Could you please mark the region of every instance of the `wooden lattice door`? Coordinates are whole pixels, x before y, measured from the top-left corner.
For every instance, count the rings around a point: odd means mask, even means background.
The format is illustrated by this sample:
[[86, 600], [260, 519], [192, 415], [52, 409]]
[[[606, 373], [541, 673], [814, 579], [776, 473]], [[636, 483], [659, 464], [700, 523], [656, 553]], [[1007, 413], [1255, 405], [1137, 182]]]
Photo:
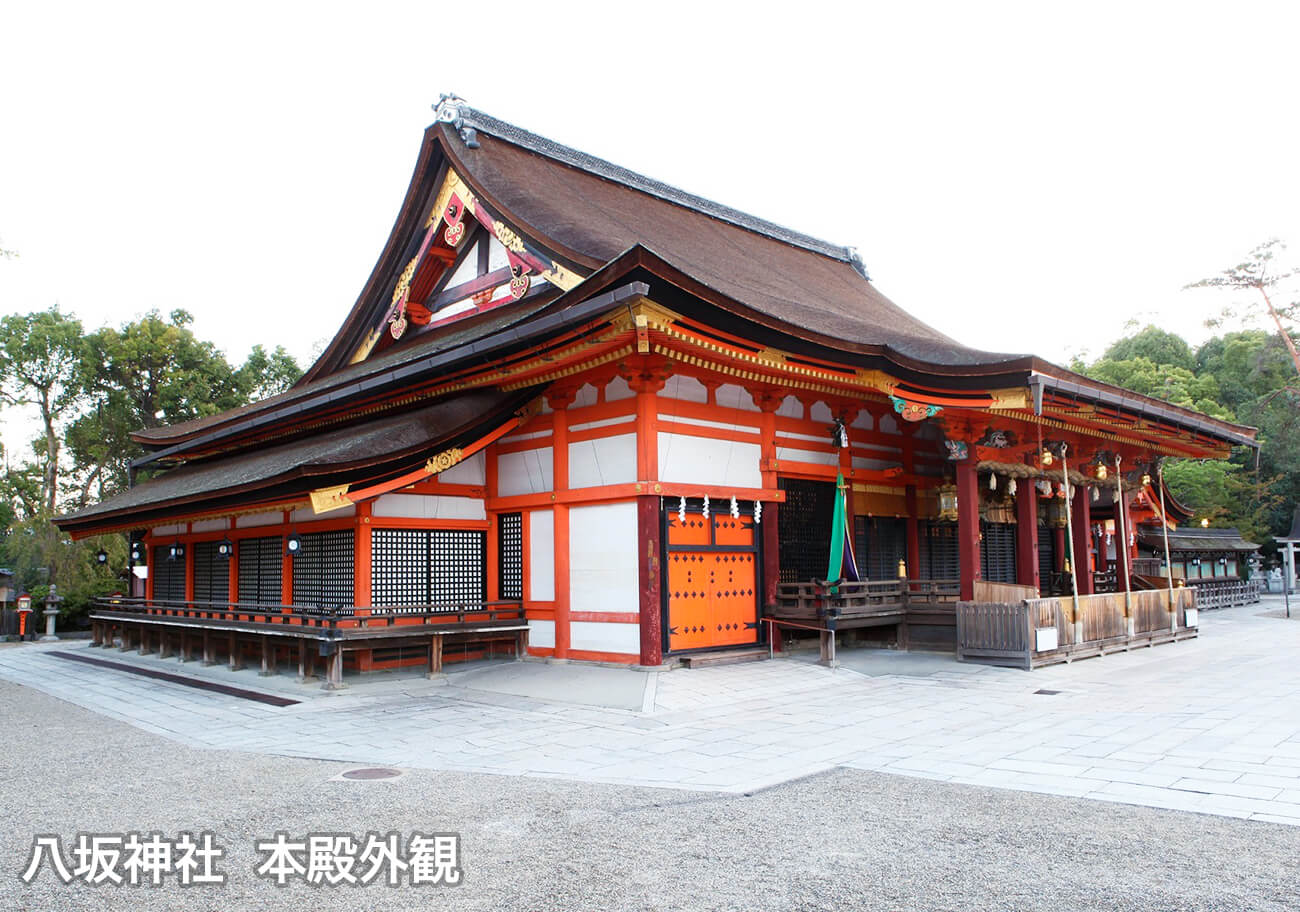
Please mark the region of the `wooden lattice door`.
[[704, 516], [699, 510], [686, 513], [684, 523], [676, 511], [667, 516], [667, 624], [669, 652], [756, 643], [758, 638], [758, 553], [755, 523], [749, 514], [734, 519], [730, 514]]

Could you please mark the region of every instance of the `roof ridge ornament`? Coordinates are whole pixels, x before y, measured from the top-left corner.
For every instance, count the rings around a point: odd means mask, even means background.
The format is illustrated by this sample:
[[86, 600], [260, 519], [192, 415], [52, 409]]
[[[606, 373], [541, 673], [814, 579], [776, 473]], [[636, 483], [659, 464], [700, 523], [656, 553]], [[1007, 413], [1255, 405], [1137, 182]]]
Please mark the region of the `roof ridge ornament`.
[[869, 281], [870, 277], [864, 263], [863, 259], [858, 250], [855, 246], [846, 246], [844, 250], [849, 263], [863, 278]]
[[468, 148], [476, 150], [479, 146], [476, 130], [465, 123], [465, 114], [473, 110], [465, 100], [454, 93], [441, 93], [439, 102], [432, 106], [435, 114], [435, 121], [452, 125]]

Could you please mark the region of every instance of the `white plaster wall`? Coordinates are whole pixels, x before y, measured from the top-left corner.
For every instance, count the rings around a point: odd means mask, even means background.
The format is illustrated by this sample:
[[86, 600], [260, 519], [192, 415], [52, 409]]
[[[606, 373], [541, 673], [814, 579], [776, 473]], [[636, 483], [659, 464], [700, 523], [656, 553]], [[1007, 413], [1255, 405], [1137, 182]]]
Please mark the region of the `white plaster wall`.
[[586, 383], [577, 392], [573, 403], [571, 404], [570, 409], [576, 409], [596, 404], [598, 400], [598, 391], [592, 383]]
[[731, 430], [741, 433], [757, 435], [761, 433], [759, 428], [755, 426], [743, 425], [732, 422], [716, 421], [683, 416], [678, 416], [661, 412], [658, 415], [659, 419], [697, 426]]
[[804, 408], [802, 403], [794, 395], [788, 395], [783, 401], [777, 411], [778, 415], [785, 417], [800, 419], [804, 417]]
[[439, 480], [448, 483], [472, 485], [481, 485], [485, 483], [485, 455], [481, 450], [437, 476]]
[[809, 411], [809, 419], [815, 421], [824, 422], [829, 424], [834, 418], [832, 411], [824, 402], [818, 401], [813, 404]]
[[832, 466], [837, 465], [839, 461], [838, 451], [832, 452], [809, 450], [777, 446], [776, 451], [776, 457], [778, 461], [793, 461]]
[[279, 524], [282, 520], [283, 513], [279, 511], [245, 515], [236, 518], [236, 528], [245, 528]]
[[593, 612], [639, 612], [639, 551], [636, 502], [624, 502], [571, 508], [569, 514], [570, 556], [570, 610]]
[[878, 459], [865, 458], [856, 456], [852, 458], [852, 467], [856, 469], [881, 470], [899, 467], [900, 463], [896, 460]]
[[640, 655], [640, 633], [638, 624], [624, 623], [570, 622], [570, 649]]
[[387, 517], [429, 519], [486, 520], [486, 512], [482, 499], [449, 496], [391, 493], [378, 497], [372, 506], [372, 515], [376, 517]]
[[551, 601], [555, 599], [554, 573], [555, 569], [554, 534], [554, 517], [552, 509], [531, 511], [529, 515], [529, 540], [527, 544], [529, 556], [529, 599], [536, 601]]
[[196, 521], [192, 525], [192, 531], [196, 533], [224, 530], [228, 528], [228, 520], [224, 518]]
[[658, 438], [659, 478], [664, 481], [745, 488], [760, 488], [762, 479], [760, 468], [761, 444], [730, 441], [660, 432]]
[[552, 620], [537, 620], [529, 620], [529, 646], [543, 648], [553, 648], [555, 644], [555, 626]]
[[716, 390], [716, 401], [719, 406], [747, 411], [758, 412], [758, 408], [754, 403], [751, 394], [742, 387], [734, 384], [724, 384]]
[[151, 534], [156, 537], [161, 536], [171, 536], [185, 533], [185, 524], [173, 524], [164, 526], [152, 527]]
[[871, 430], [873, 426], [873, 419], [871, 413], [865, 409], [861, 408], [849, 427]]
[[540, 448], [501, 454], [498, 459], [498, 496], [506, 496], [548, 492], [553, 490], [553, 465], [552, 448], [548, 446]]
[[659, 398], [681, 400], [700, 403], [707, 403], [707, 388], [697, 378], [684, 375], [674, 375], [667, 380], [663, 389], [658, 394]]
[[879, 424], [879, 429], [881, 433], [888, 434], [893, 434], [898, 432], [899, 426], [899, 421], [894, 414], [887, 414], [881, 417]]
[[631, 390], [626, 380], [620, 376], [615, 376], [606, 387], [605, 392], [605, 401], [610, 402], [634, 398], [636, 394]]
[[569, 482], [571, 488], [579, 488], [632, 482], [636, 481], [637, 458], [636, 437], [635, 433], [569, 443]]
[[290, 521], [295, 523], [300, 522], [308, 522], [320, 519], [333, 519], [350, 517], [355, 515], [355, 505], [345, 507], [319, 514], [309, 507], [296, 510], [291, 513]]

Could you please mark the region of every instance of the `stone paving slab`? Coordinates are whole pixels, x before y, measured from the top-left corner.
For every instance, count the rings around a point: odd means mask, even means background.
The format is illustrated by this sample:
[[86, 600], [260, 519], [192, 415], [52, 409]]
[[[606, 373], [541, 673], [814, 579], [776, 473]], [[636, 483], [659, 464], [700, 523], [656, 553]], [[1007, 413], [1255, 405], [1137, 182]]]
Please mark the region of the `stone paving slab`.
[[[1300, 823], [1300, 625], [1265, 616], [1275, 605], [1203, 613], [1199, 639], [1026, 672], [943, 664], [939, 657], [845, 651], [847, 666], [832, 670], [798, 659], [668, 672], [514, 663], [454, 673], [441, 682], [410, 676], [377, 680], [351, 687], [338, 697], [285, 676], [273, 677], [91, 648], [76, 642], [0, 649], [0, 676], [191, 746], [407, 767], [743, 793], [839, 766], [938, 780], [1288, 823]], [[296, 706], [276, 707], [55, 658], [50, 649], [79, 650], [304, 700]]]

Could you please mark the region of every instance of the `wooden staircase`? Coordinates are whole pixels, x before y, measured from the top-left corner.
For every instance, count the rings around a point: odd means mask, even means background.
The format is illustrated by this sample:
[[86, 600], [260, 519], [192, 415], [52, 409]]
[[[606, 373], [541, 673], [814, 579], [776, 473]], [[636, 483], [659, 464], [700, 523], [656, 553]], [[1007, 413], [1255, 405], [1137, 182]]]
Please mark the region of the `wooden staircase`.
[[752, 649], [738, 650], [727, 650], [689, 655], [682, 658], [682, 665], [687, 668], [697, 668], [730, 665], [769, 659], [769, 652], [767, 647], [757, 647]]

